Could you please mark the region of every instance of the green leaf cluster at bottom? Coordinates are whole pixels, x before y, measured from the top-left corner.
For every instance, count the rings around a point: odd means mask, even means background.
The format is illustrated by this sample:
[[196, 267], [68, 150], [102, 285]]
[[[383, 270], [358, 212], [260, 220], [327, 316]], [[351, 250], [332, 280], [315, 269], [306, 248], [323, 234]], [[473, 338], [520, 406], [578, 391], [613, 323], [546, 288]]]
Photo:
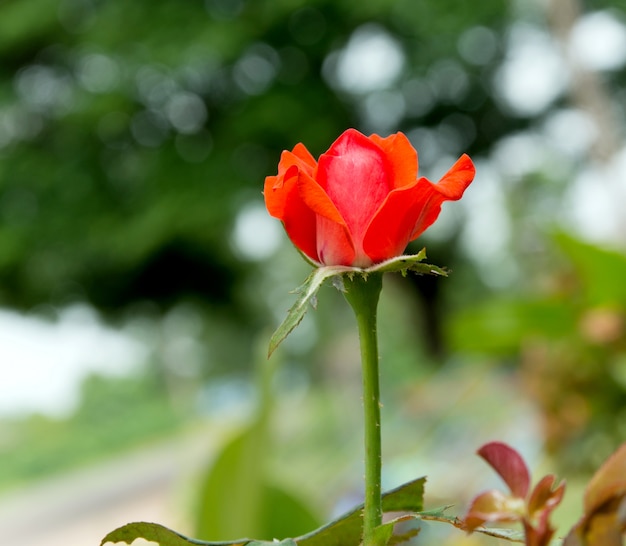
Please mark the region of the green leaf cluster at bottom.
[[[123, 542], [130, 544], [136, 539], [140, 538], [157, 543], [161, 546], [265, 546], [269, 545], [298, 546], [357, 546], [361, 543], [362, 527], [361, 505], [343, 515], [332, 522], [312, 532], [295, 539], [286, 539], [277, 542], [259, 541], [247, 538], [224, 542], [210, 542], [189, 538], [177, 532], [155, 523], [139, 522], [127, 524], [109, 533], [101, 542], [101, 546], [108, 542], [116, 543]], [[425, 478], [421, 477], [383, 494], [383, 512], [418, 512], [422, 509]], [[386, 529], [381, 529], [381, 533], [387, 533]]]

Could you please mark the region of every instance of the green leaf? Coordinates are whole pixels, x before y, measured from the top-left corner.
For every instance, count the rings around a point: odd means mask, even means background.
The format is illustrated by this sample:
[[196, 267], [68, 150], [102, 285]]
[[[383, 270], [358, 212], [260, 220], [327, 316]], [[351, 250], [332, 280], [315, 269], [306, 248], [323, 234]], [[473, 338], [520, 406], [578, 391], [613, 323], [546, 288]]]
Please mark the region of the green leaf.
[[576, 315], [572, 306], [564, 305], [562, 300], [555, 298], [534, 299], [528, 298], [504, 298], [489, 301], [456, 314], [446, 324], [446, 338], [453, 349], [460, 351], [507, 355], [517, 352], [524, 341], [531, 337], [536, 336], [546, 339], [560, 339], [569, 335], [576, 327]]
[[239, 536], [253, 536], [259, 538], [272, 538], [264, 535], [262, 526], [265, 483], [267, 446], [272, 444], [267, 424], [272, 407], [272, 398], [269, 394], [268, 388], [277, 364], [276, 359], [268, 363], [260, 356], [256, 364], [257, 377], [256, 386], [260, 400], [255, 419], [222, 447], [210, 463], [205, 475], [201, 481], [196, 523], [194, 534], [203, 539], [226, 540]]
[[574, 266], [579, 277], [582, 282], [582, 291], [588, 305], [605, 305], [620, 304], [626, 301], [626, 284], [624, 280], [626, 276], [626, 255], [620, 251], [604, 248], [580, 241], [565, 233], [557, 233], [554, 238], [557, 244]]
[[382, 497], [383, 512], [419, 511], [423, 509], [423, 504], [424, 486], [426, 481], [426, 477], [420, 477], [404, 484], [394, 489], [384, 493]]
[[115, 543], [124, 542], [130, 545], [136, 539], [141, 538], [145, 540], [158, 543], [161, 546], [264, 546], [268, 545], [277, 546], [297, 546], [293, 539], [286, 539], [280, 542], [274, 541], [260, 541], [248, 539], [240, 539], [233, 541], [220, 542], [204, 541], [190, 538], [156, 523], [138, 522], [127, 524], [109, 533], [101, 542], [101, 546], [109, 542]]
[[262, 543], [255, 542], [248, 539], [242, 539], [237, 541], [225, 542], [207, 542], [189, 538], [159, 524], [143, 522], [136, 522], [127, 524], [113, 531], [104, 537], [101, 542], [101, 546], [109, 542], [115, 543], [124, 542], [130, 545], [135, 539], [140, 538], [157, 543], [161, 546], [188, 546], [192, 545], [213, 546], [251, 546]]
[[400, 534], [396, 534], [391, 537], [388, 542], [388, 546], [395, 546], [399, 545], [404, 544], [410, 540], [418, 535], [421, 529], [419, 527], [417, 528], [410, 529]]
[[[108, 542], [125, 542], [130, 545], [135, 539], [140, 538], [157, 543], [161, 546], [260, 546], [268, 545], [297, 546], [360, 546], [362, 531], [362, 517], [361, 512], [364, 505], [360, 505], [336, 520], [310, 533], [295, 539], [286, 539], [281, 542], [275, 542], [259, 541], [245, 538], [233, 541], [217, 542], [210, 542], [190, 538], [158, 524], [142, 522], [130, 523], [111, 532], [101, 541], [101, 546]], [[383, 512], [395, 512], [402, 511], [417, 512], [422, 509], [425, 478], [422, 477], [402, 485], [395, 489], [383, 494]], [[386, 536], [387, 530], [381, 530], [381, 537]]]
[[319, 289], [328, 278], [348, 272], [363, 271], [355, 268], [340, 266], [324, 266], [316, 269], [310, 274], [302, 285], [295, 290], [300, 296], [289, 310], [287, 316], [271, 337], [268, 354], [269, 357], [279, 345], [301, 321], [309, 307], [315, 300], [314, 299]]
[[271, 429], [267, 426], [274, 400], [271, 387], [278, 360], [274, 358], [268, 362], [260, 353], [257, 365], [257, 385], [260, 401], [256, 414], [256, 419], [223, 446], [210, 463], [200, 484], [194, 535], [205, 540], [227, 540], [239, 536], [250, 536], [266, 540], [275, 538], [295, 536], [321, 525], [320, 521], [309, 507], [295, 495], [274, 483], [267, 469], [266, 456], [272, 445]]
[[[362, 531], [362, 504], [354, 509], [346, 513], [336, 520], [308, 534], [296, 539], [297, 546], [357, 546], [361, 543]], [[423, 509], [423, 500], [424, 486], [426, 479], [422, 477], [407, 483], [382, 495], [383, 512], [395, 512], [406, 511], [415, 512]]]
[[377, 546], [387, 546], [393, 534], [394, 524], [385, 523], [385, 524], [380, 525], [374, 529], [373, 536], [374, 544]]
[[255, 423], [248, 427], [227, 443], [217, 455], [201, 484], [196, 527], [194, 533], [203, 538], [222, 539], [244, 535], [260, 536], [260, 530], [263, 472], [263, 455], [257, 452], [258, 447], [264, 445], [265, 427]]

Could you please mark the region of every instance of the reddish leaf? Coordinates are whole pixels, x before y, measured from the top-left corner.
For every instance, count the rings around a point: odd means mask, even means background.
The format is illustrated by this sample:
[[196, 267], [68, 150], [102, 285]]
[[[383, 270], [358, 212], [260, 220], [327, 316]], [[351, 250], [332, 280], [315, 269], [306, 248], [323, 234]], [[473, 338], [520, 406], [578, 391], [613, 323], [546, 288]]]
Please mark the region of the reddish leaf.
[[530, 482], [530, 475], [527, 467], [524, 461], [517, 451], [502, 442], [491, 442], [481, 447], [477, 453], [500, 475], [515, 497], [526, 498], [529, 490]]
[[565, 489], [565, 482], [561, 482], [557, 488], [553, 490], [553, 486], [556, 479], [554, 475], [548, 475], [541, 479], [534, 488], [528, 502], [528, 511], [531, 518], [537, 512], [544, 511], [551, 512], [561, 501], [563, 497]]

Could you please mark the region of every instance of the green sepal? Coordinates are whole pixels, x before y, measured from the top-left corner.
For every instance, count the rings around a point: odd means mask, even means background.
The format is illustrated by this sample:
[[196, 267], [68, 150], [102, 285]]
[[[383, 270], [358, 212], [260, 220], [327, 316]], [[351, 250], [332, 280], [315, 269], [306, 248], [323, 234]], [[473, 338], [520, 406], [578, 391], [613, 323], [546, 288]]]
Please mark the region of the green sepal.
[[422, 263], [427, 256], [424, 248], [418, 254], [395, 257], [367, 268], [363, 268], [344, 266], [321, 266], [314, 270], [307, 278], [302, 285], [294, 291], [298, 296], [297, 300], [289, 310], [286, 317], [271, 337], [268, 352], [268, 357], [301, 321], [310, 305], [314, 307], [317, 293], [326, 280], [332, 278], [334, 286], [342, 291], [344, 274], [350, 277], [357, 275], [365, 277], [372, 273], [382, 273], [399, 272], [404, 276], [410, 272], [422, 275], [430, 275], [447, 276], [447, 270], [434, 265]]
[[309, 305], [314, 304], [316, 295], [321, 286], [328, 278], [355, 270], [355, 268], [340, 266], [325, 266], [316, 269], [310, 274], [301, 286], [297, 288], [294, 292], [299, 295], [296, 301], [289, 310], [287, 316], [273, 334], [270, 340], [268, 354], [268, 358], [278, 346], [287, 336], [301, 321], [308, 309]]
[[422, 263], [426, 256], [425, 247], [414, 255], [404, 255], [392, 258], [368, 268], [360, 270], [365, 273], [376, 272], [380, 272], [384, 273], [391, 272], [398, 272], [405, 276], [410, 272], [421, 275], [427, 275], [448, 276], [448, 271], [444, 268], [439, 267], [431, 264]]

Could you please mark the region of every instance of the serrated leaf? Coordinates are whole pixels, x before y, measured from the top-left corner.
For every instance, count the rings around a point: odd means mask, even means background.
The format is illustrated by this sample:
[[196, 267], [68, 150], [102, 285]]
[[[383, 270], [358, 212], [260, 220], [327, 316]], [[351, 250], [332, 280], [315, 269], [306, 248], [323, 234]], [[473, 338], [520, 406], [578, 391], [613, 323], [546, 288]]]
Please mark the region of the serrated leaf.
[[[314, 531], [295, 540], [298, 546], [358, 546], [361, 541], [363, 528], [362, 513], [363, 505], [360, 505], [334, 521]], [[383, 512], [397, 512], [406, 511], [413, 512], [420, 511], [423, 507], [423, 495], [426, 478], [422, 477], [407, 483], [382, 495]]]
[[270, 340], [268, 355], [269, 357], [281, 343], [301, 321], [323, 283], [329, 278], [348, 271], [353, 271], [356, 269], [342, 266], [327, 266], [317, 268], [310, 274], [302, 285], [294, 291], [299, 294], [297, 300], [289, 310], [287, 316], [273, 334]]
[[148, 541], [155, 542], [162, 546], [255, 546], [263, 543], [256, 542], [249, 539], [241, 539], [236, 541], [226, 542], [207, 542], [189, 538], [179, 533], [159, 524], [146, 522], [133, 522], [125, 525], [113, 531], [104, 537], [101, 542], [101, 546], [109, 542], [114, 543], [124, 542], [130, 545], [138, 538], [142, 538]]

